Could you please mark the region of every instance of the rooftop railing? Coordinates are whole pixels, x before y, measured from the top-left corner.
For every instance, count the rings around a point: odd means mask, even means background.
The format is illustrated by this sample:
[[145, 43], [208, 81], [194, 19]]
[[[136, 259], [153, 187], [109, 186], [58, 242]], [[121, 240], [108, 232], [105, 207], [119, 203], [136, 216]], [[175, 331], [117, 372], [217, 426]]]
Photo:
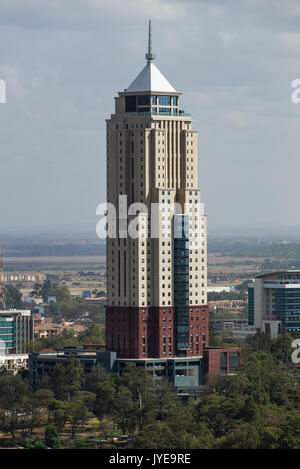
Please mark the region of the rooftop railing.
[[136, 111], [137, 112], [131, 112], [131, 115], [143, 116], [147, 116], [151, 115], [156, 116], [164, 116], [179, 117], [186, 116], [190, 117], [191, 115], [190, 113], [186, 113], [184, 110], [180, 110], [178, 114], [174, 114], [171, 112], [165, 112], [161, 111], [153, 112], [149, 111], [145, 112], [145, 111], [140, 112]]

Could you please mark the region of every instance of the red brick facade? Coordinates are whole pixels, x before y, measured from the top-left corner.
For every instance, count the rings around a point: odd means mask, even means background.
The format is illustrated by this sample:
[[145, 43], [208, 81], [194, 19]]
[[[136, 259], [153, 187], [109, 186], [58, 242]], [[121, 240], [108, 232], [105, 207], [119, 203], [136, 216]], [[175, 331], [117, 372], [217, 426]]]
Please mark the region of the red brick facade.
[[208, 346], [209, 342], [209, 322], [208, 305], [199, 305], [195, 306], [189, 306], [189, 350], [186, 351], [186, 357], [199, 356], [203, 356], [203, 348]]
[[[174, 330], [175, 324], [174, 311], [174, 307], [136, 307], [106, 306], [106, 349], [117, 351], [117, 358], [170, 358], [175, 356], [175, 337]], [[199, 356], [203, 356], [203, 345], [207, 346], [209, 342], [209, 331], [208, 306], [204, 305], [200, 306], [189, 306], [189, 338], [190, 346], [186, 353], [186, 357]]]
[[[230, 364], [229, 360], [230, 354], [236, 354], [241, 355], [241, 349], [236, 347], [228, 347], [224, 348], [218, 347], [207, 347], [204, 351], [204, 372], [209, 382], [209, 375], [213, 374], [214, 375], [220, 373], [220, 372], [229, 373], [231, 372], [230, 368]], [[221, 357], [223, 357], [223, 360], [221, 364]]]

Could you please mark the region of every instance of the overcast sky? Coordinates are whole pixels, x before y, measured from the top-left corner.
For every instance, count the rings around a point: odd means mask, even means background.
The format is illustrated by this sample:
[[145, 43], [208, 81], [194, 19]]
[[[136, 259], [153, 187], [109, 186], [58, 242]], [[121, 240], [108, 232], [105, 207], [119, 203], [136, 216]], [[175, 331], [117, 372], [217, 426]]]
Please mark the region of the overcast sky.
[[145, 65], [148, 19], [152, 18], [153, 48], [156, 54], [156, 65], [176, 89], [184, 93], [180, 107], [193, 115], [193, 128], [199, 130], [199, 182], [211, 226], [218, 224], [263, 224], [300, 225], [300, 106], [291, 102], [291, 82], [300, 76], [300, 2], [295, 0], [22, 0], [0, 0], [0, 78], [5, 80], [7, 87], [7, 104], [0, 104], [0, 196], [1, 212], [0, 230], [16, 226], [79, 226], [94, 230], [97, 219], [95, 212], [97, 204], [105, 200], [105, 120], [114, 110], [114, 95], [128, 86]]

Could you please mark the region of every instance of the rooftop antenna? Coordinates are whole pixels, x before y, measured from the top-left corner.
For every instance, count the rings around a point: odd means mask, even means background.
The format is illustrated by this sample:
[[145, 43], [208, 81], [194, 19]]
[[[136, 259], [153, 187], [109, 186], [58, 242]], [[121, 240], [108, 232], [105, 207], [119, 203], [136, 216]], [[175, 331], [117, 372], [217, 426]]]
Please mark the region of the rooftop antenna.
[[151, 20], [149, 20], [149, 27], [148, 44], [148, 51], [145, 55], [146, 60], [147, 58], [147, 62], [148, 64], [152, 62], [151, 61], [155, 59], [155, 55], [152, 50], [152, 31]]

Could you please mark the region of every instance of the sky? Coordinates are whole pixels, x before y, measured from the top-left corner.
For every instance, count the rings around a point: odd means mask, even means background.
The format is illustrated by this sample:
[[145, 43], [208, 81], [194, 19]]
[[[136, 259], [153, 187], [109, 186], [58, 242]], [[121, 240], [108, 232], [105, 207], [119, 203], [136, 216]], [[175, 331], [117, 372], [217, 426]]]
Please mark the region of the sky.
[[0, 230], [41, 227], [52, 229], [56, 227], [95, 230], [97, 219], [96, 206], [105, 200], [105, 121], [114, 111], [114, 96], [129, 85], [145, 65], [148, 20], [152, 19], [153, 49], [156, 54], [155, 64], [177, 90], [182, 91], [181, 108], [193, 115], [193, 128], [199, 131], [198, 157], [199, 183], [208, 218], [208, 226], [225, 225], [245, 225], [300, 226], [299, 206], [300, 198], [300, 105], [292, 102], [292, 81], [300, 77], [300, 1], [294, 0], [123, 0], [0, 0], [0, 78], [6, 82], [6, 104], [0, 104]]

